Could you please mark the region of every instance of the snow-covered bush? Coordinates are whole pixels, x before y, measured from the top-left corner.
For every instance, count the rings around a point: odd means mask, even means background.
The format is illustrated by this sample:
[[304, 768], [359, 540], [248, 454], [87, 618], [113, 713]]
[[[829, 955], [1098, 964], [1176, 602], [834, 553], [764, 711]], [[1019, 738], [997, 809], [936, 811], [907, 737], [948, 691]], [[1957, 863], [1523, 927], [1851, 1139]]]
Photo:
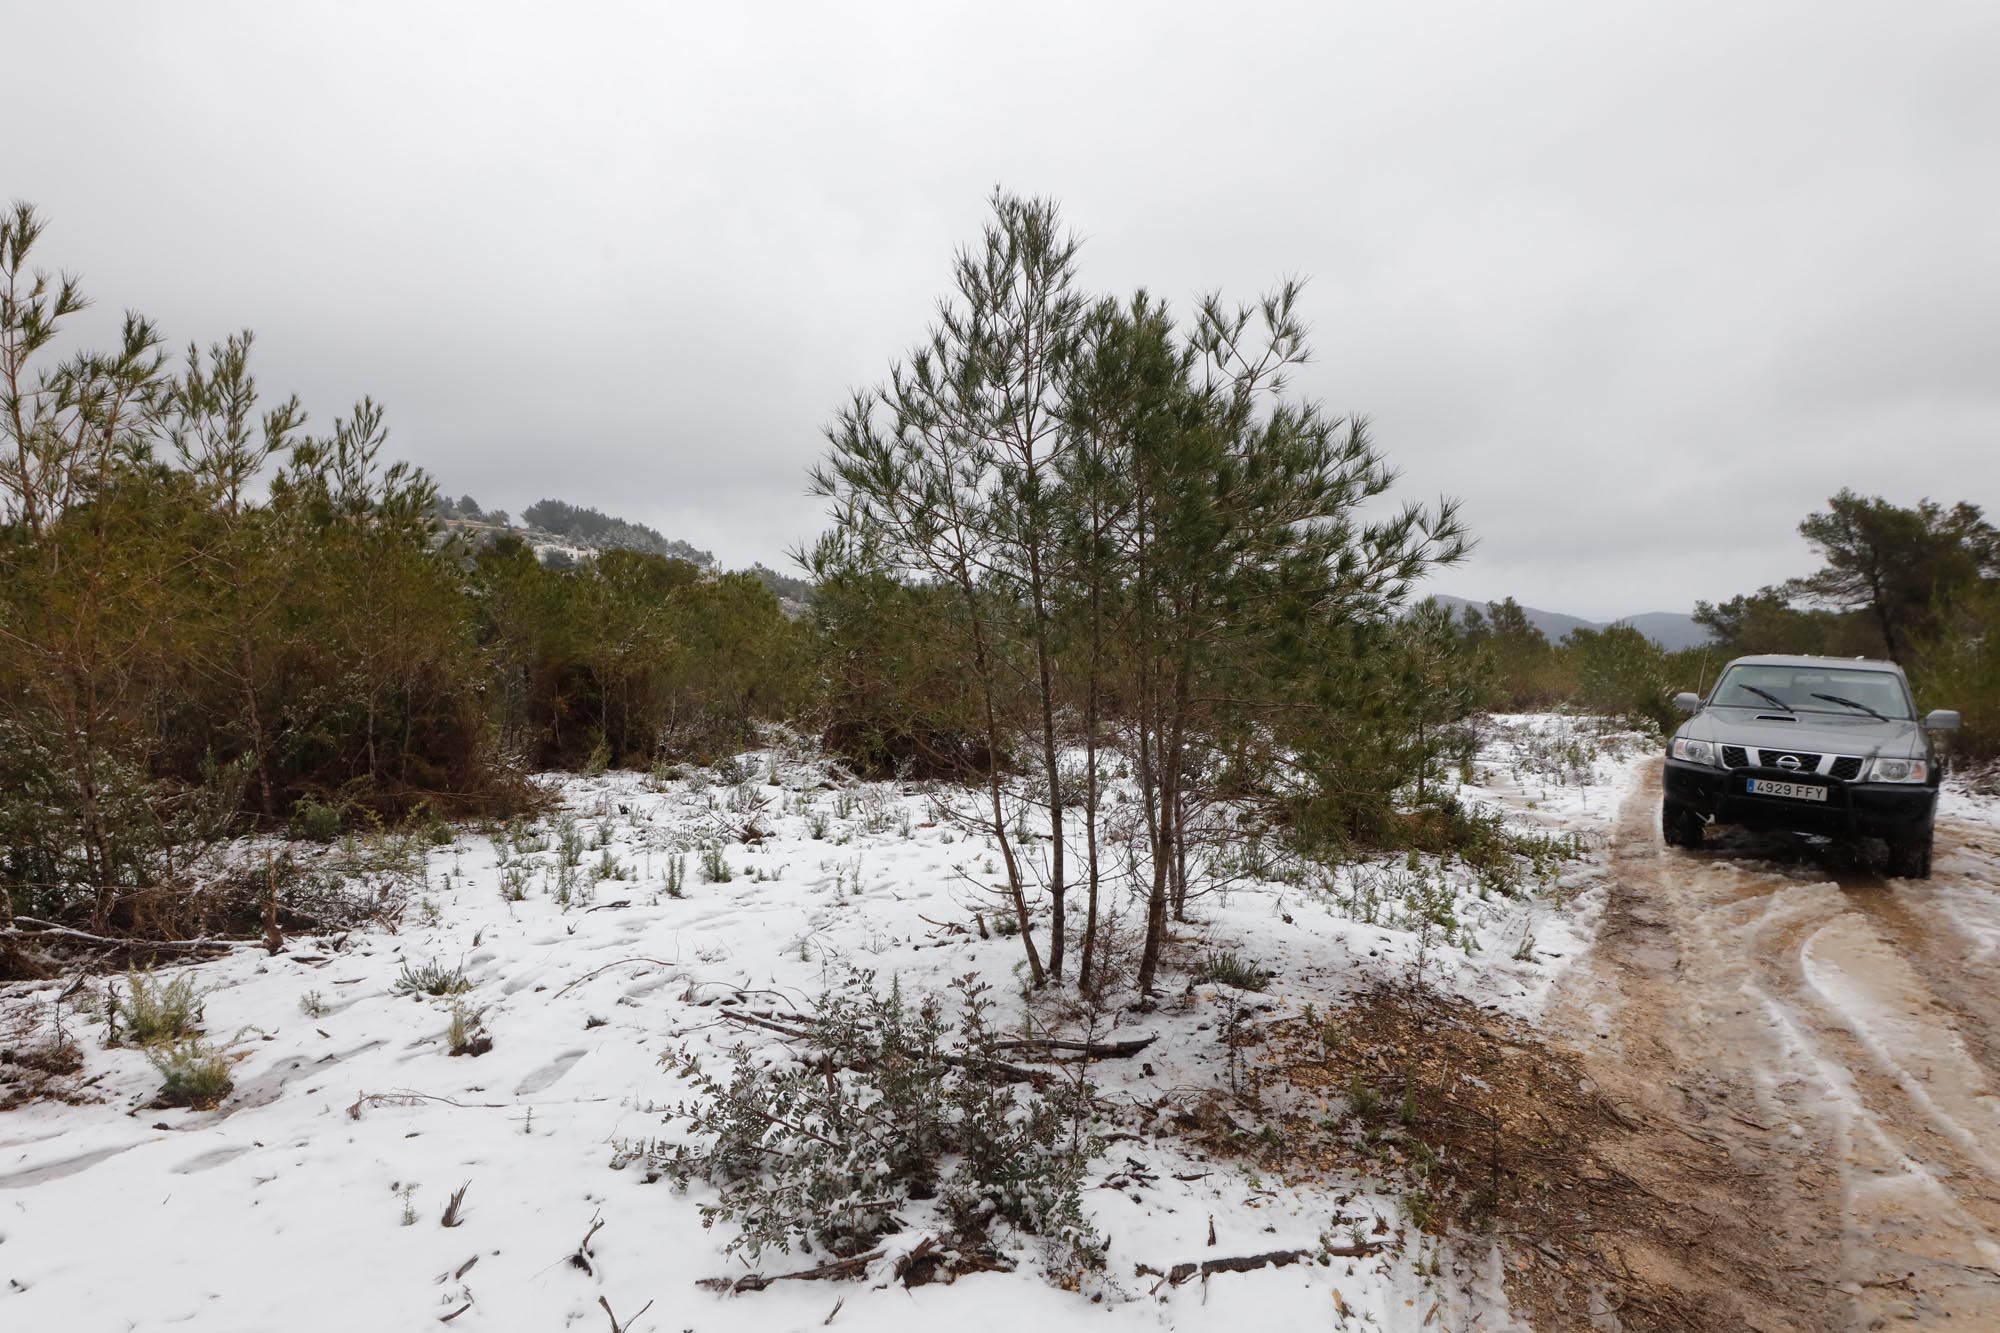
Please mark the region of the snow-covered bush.
[[954, 1031], [934, 996], [912, 1006], [895, 985], [883, 996], [864, 973], [848, 989], [825, 994], [811, 1022], [800, 1024], [800, 1049], [780, 1058], [738, 1046], [728, 1078], [713, 1074], [685, 1049], [662, 1058], [697, 1090], [672, 1113], [690, 1126], [690, 1140], [649, 1152], [653, 1164], [683, 1187], [697, 1177], [718, 1186], [719, 1198], [703, 1208], [705, 1223], [728, 1222], [741, 1228], [725, 1247], [755, 1255], [770, 1247], [857, 1255], [900, 1228], [913, 1201], [931, 1200], [959, 1243], [979, 1241], [996, 1220], [1045, 1238], [1063, 1270], [1101, 1263], [1102, 1242], [1083, 1215], [1079, 1184], [1093, 1147], [1083, 1131], [1088, 1089], [1078, 1084], [1053, 1094], [1023, 1081], [988, 1022], [987, 987], [969, 976], [956, 982], [961, 1011]]

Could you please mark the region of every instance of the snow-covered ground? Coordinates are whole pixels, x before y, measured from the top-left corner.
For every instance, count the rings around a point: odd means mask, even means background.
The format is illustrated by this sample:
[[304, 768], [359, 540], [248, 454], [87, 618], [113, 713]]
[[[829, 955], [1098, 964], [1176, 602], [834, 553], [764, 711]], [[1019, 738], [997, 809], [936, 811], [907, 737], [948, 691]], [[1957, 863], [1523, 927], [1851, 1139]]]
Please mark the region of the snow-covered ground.
[[[1196, 901], [1177, 938], [1167, 1000], [1151, 1013], [1115, 1008], [1099, 1037], [1154, 1036], [1143, 1057], [1093, 1065], [1108, 1146], [1092, 1166], [1084, 1203], [1110, 1247], [1105, 1273], [1076, 1293], [1047, 1282], [1032, 1238], [1018, 1238], [1019, 1270], [912, 1289], [878, 1282], [793, 1282], [731, 1297], [698, 1288], [697, 1279], [742, 1272], [697, 1211], [702, 1198], [612, 1167], [622, 1148], [674, 1133], [663, 1110], [687, 1092], [659, 1057], [688, 1042], [720, 1059], [746, 1032], [716, 1017], [728, 1005], [805, 1012], [828, 985], [861, 968], [922, 994], [970, 971], [995, 984], [1003, 1020], [1056, 1022], [1054, 1001], [1023, 996], [1018, 940], [999, 933], [993, 853], [914, 788], [830, 781], [823, 766], [777, 751], [742, 758], [743, 783], [624, 774], [550, 779], [561, 810], [533, 827], [459, 836], [432, 850], [396, 932], [355, 932], [340, 942], [297, 937], [276, 957], [253, 948], [196, 968], [208, 1037], [233, 1052], [234, 1092], [213, 1112], [151, 1107], [161, 1079], [139, 1050], [104, 1044], [103, 979], [62, 1005], [60, 982], [0, 992], [0, 1038], [59, 1013], [86, 1054], [78, 1105], [42, 1102], [0, 1115], [0, 1329], [303, 1329], [608, 1329], [606, 1310], [631, 1333], [737, 1329], [1236, 1328], [1253, 1312], [1259, 1327], [1509, 1327], [1493, 1254], [1461, 1251], [1427, 1275], [1432, 1244], [1406, 1232], [1393, 1186], [1360, 1178], [1288, 1185], [1198, 1154], [1166, 1127], [1162, 1108], [1189, 1105], [1225, 1080], [1224, 1031], [1246, 1006], [1266, 1021], [1416, 973], [1487, 1006], [1534, 1018], [1557, 975], [1586, 946], [1603, 869], [1597, 852], [1559, 863], [1526, 899], [1493, 892], [1462, 866], [1384, 857], [1321, 876], [1246, 878]], [[1512, 826], [1589, 839], [1608, 826], [1645, 750], [1570, 718], [1497, 718], [1462, 797], [1503, 810]], [[1377, 1257], [1228, 1274], [1170, 1289], [1134, 1268], [1312, 1245], [1382, 1219], [1400, 1241]], [[449, 1001], [398, 992], [405, 967], [462, 966], [472, 987], [461, 999], [494, 1044], [478, 1058], [448, 1054]], [[1229, 952], [1276, 975], [1261, 995], [1186, 980], [1211, 952]], [[467, 1185], [460, 1226], [439, 1225], [449, 1195]], [[767, 1253], [756, 1266], [768, 1273], [817, 1261]], [[754, 812], [767, 836], [748, 845], [730, 837]], [[719, 848], [729, 880], [703, 877], [704, 850]], [[595, 1224], [589, 1272], [567, 1260]]]

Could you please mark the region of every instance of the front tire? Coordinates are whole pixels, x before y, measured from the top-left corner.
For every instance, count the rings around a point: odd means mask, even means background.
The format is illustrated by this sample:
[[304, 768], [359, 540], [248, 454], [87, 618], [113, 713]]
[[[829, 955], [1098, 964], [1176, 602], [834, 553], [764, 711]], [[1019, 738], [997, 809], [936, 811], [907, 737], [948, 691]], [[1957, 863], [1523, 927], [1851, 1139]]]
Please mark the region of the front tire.
[[1889, 840], [1888, 870], [1891, 877], [1922, 880], [1930, 878], [1933, 846], [1933, 829], [1928, 826], [1910, 838]]
[[1661, 821], [1664, 841], [1667, 845], [1688, 848], [1699, 848], [1702, 844], [1706, 823], [1696, 810], [1669, 800], [1663, 800]]

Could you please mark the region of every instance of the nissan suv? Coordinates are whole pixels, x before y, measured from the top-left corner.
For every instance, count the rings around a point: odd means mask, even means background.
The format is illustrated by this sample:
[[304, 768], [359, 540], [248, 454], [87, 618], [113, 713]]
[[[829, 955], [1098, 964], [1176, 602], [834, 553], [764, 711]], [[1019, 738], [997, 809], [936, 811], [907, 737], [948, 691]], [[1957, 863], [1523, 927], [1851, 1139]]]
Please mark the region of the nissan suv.
[[1932, 735], [1958, 728], [1959, 714], [1938, 709], [1919, 721], [1908, 682], [1897, 665], [1872, 660], [1773, 655], [1741, 657], [1728, 664], [1706, 701], [1691, 692], [1677, 695], [1675, 705], [1694, 715], [1672, 736], [1665, 765], [1662, 828], [1667, 844], [1698, 848], [1710, 823], [1885, 841], [1889, 850], [1889, 873], [1904, 878], [1929, 878], [1940, 763]]

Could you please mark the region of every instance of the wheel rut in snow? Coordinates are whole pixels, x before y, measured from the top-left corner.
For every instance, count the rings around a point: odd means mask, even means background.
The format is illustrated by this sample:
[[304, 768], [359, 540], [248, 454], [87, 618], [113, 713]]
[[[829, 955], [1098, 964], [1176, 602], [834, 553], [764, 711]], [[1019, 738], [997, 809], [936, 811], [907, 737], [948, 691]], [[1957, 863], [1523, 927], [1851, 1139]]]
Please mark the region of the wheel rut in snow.
[[[1634, 1268], [1711, 1310], [1715, 1327], [1859, 1329], [1906, 1321], [2000, 1328], [2000, 968], [1986, 924], [2000, 925], [2000, 895], [1984, 876], [1959, 873], [1949, 849], [1974, 835], [1941, 824], [1939, 874], [1930, 883], [1884, 881], [1850, 858], [1794, 840], [1715, 835], [1701, 851], [1667, 850], [1658, 835], [1658, 773], [1627, 796], [1612, 845], [1610, 894], [1592, 958], [1566, 982], [1551, 1018], [1605, 1094], [1670, 1123], [1627, 1143], [1621, 1167], [1648, 1189], [1715, 1223], [1714, 1233], [1679, 1250], [1627, 1255]], [[1727, 1149], [1728, 1170], [1687, 1171], [1682, 1163], [1691, 1138]]]

